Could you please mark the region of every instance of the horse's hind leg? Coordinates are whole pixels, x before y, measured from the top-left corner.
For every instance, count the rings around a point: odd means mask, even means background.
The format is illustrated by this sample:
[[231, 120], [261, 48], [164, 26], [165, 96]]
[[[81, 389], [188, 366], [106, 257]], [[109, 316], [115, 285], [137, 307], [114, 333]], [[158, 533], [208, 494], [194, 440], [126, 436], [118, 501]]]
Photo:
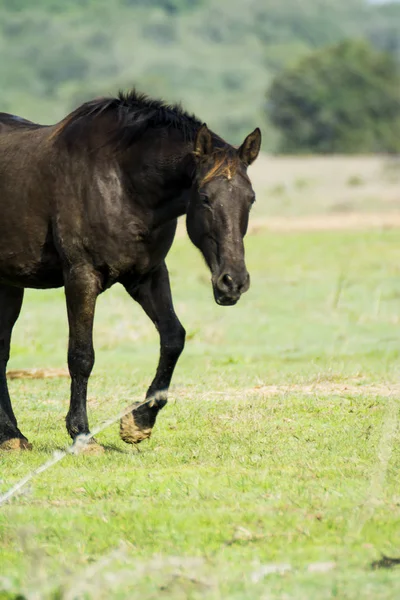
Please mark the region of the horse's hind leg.
[[7, 385], [6, 374], [6, 369], [9, 357], [11, 337], [13, 327], [19, 315], [21, 309], [23, 298], [23, 289], [0, 285], [0, 450], [27, 449], [31, 447], [18, 428], [17, 423], [12, 407]]

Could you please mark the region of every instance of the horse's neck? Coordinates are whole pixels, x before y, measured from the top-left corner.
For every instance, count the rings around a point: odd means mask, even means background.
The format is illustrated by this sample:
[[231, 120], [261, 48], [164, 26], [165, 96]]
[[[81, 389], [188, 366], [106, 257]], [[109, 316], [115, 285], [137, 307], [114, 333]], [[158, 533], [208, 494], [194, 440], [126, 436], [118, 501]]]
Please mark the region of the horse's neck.
[[185, 214], [187, 209], [195, 166], [191, 153], [194, 144], [183, 140], [178, 146], [174, 146], [173, 150], [168, 157], [168, 167], [163, 169], [163, 183], [161, 187], [164, 193], [161, 194], [159, 201], [155, 207], [154, 219], [156, 223], [162, 224]]
[[159, 205], [154, 212], [153, 226], [158, 227], [185, 214], [186, 214], [189, 200], [190, 189], [185, 189], [180, 194], [175, 196], [168, 201]]
[[158, 227], [183, 215], [186, 214], [191, 190], [191, 186], [187, 179], [182, 181], [182, 185], [179, 185], [180, 180], [179, 180], [173, 182], [172, 190], [170, 187], [171, 182], [167, 182], [166, 186], [169, 190], [153, 208], [153, 226]]

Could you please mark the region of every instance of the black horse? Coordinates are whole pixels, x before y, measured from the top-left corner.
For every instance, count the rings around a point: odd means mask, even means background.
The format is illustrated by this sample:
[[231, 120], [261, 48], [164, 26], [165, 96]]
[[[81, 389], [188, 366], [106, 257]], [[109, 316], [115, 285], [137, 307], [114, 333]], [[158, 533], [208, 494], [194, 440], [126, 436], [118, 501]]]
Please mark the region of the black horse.
[[0, 449], [24, 449], [32, 447], [18, 428], [7, 387], [6, 374], [12, 329], [20, 313], [25, 288], [65, 288], [69, 325], [68, 365], [71, 377], [71, 399], [66, 421], [67, 430], [72, 438], [89, 432], [86, 403], [88, 381], [94, 362], [92, 338], [94, 312], [97, 296], [115, 283], [121, 283], [134, 300], [139, 303], [158, 329], [161, 349], [157, 372], [146, 396], [147, 402], [121, 420], [120, 435], [126, 443], [137, 443], [150, 436], [158, 411], [167, 403], [167, 394], [174, 368], [184, 346], [185, 332], [174, 311], [165, 259], [174, 239], [178, 217], [186, 213], [188, 236], [202, 253], [210, 269], [215, 300], [219, 305], [233, 305], [249, 287], [249, 276], [245, 266], [243, 239], [247, 229], [250, 208], [255, 198], [246, 170], [259, 154], [261, 134], [257, 127], [237, 150], [177, 106], [170, 106], [133, 91], [115, 98], [99, 99], [84, 104], [55, 126], [43, 126], [3, 113], [0, 117]]

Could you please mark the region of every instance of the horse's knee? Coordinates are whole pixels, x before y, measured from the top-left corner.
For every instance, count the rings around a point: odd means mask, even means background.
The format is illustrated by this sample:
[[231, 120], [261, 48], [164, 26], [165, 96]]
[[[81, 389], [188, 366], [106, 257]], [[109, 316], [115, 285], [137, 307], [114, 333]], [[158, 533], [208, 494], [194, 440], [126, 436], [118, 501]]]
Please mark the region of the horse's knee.
[[68, 364], [70, 373], [72, 377], [79, 376], [85, 378], [89, 378], [94, 365], [94, 350], [91, 348], [82, 349], [76, 348], [71, 348], [68, 353]]
[[169, 330], [167, 336], [166, 334], [163, 340], [162, 339], [164, 349], [168, 351], [169, 354], [176, 356], [180, 355], [184, 348], [185, 342], [186, 332], [183, 326], [178, 321], [171, 330]]

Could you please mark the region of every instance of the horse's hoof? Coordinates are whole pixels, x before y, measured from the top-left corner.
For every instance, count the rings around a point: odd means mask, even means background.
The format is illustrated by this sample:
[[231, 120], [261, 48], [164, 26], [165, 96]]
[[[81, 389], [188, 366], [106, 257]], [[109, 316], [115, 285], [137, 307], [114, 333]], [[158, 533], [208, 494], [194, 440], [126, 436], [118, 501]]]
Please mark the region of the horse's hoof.
[[95, 441], [90, 441], [93, 442], [88, 444], [82, 449], [81, 453], [87, 455], [94, 455], [92, 456], [100, 455], [105, 453], [105, 451], [104, 447]]
[[94, 456], [103, 454], [105, 451], [104, 447], [97, 442], [93, 437], [87, 443], [83, 440], [76, 440], [72, 448], [73, 453], [76, 454], [92, 455]]
[[152, 428], [147, 426], [143, 426], [136, 422], [132, 412], [121, 418], [120, 423], [120, 436], [123, 441], [129, 444], [137, 444], [150, 437], [151, 436]]
[[28, 442], [28, 440], [24, 438], [13, 438], [0, 443], [0, 451], [13, 451], [28, 450], [32, 450], [32, 444]]

